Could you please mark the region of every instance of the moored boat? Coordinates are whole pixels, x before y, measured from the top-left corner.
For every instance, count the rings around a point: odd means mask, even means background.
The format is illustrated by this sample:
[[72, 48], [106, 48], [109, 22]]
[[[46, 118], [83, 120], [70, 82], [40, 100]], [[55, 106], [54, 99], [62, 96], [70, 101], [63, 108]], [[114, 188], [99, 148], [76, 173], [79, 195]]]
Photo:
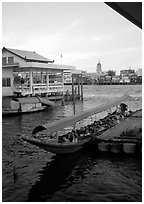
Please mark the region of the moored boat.
[[[103, 132], [115, 125], [116, 125], [117, 118], [115, 117], [114, 113], [110, 114], [104, 118], [99, 120], [100, 121], [95, 121], [91, 124], [78, 130], [71, 130], [73, 131], [67, 133], [60, 136], [57, 136], [57, 132], [67, 127], [68, 126], [75, 126], [76, 123], [88, 117], [96, 114], [116, 106], [120, 104], [120, 103], [125, 100], [130, 96], [125, 96], [120, 99], [114, 101], [110, 103], [88, 110], [82, 112], [60, 120], [55, 122], [49, 123], [35, 127], [32, 133], [32, 137], [30, 138], [23, 136], [22, 138], [23, 140], [40, 148], [56, 154], [64, 154], [73, 153], [78, 151], [85, 147], [89, 146], [88, 145], [93, 143], [97, 137], [99, 135]], [[46, 140], [41, 140], [42, 134], [38, 134], [44, 131], [48, 135], [46, 136]], [[72, 140], [71, 139], [72, 134], [74, 136]], [[115, 118], [115, 121], [113, 120], [110, 118]], [[56, 132], [55, 136], [53, 133]], [[109, 123], [108, 125], [108, 121], [110, 121]]]
[[34, 97], [24, 97], [20, 98], [4, 98], [3, 100], [2, 115], [12, 115], [25, 113], [29, 113], [41, 111], [45, 109], [49, 106], [53, 106], [55, 105], [54, 102], [49, 101], [48, 98]]

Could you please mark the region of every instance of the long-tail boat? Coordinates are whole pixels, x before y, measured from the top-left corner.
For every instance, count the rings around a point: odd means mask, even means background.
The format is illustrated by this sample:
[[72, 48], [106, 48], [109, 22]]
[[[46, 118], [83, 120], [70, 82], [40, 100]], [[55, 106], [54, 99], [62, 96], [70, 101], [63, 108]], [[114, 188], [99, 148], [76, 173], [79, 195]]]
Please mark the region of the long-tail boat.
[[50, 138], [54, 132], [57, 132], [69, 126], [75, 125], [78, 122], [90, 116], [94, 115], [112, 108], [118, 105], [123, 101], [124, 101], [130, 97], [131, 96], [126, 95], [125, 96], [104, 105], [103, 105], [90, 109], [77, 113], [69, 117], [66, 117], [62, 119], [55, 122], [43, 124], [36, 127], [34, 129], [32, 133], [32, 137], [30, 138], [29, 138], [25, 136], [22, 137], [23, 140], [42, 149], [46, 150], [49, 152], [56, 154], [67, 154], [76, 152], [87, 146], [91, 143], [92, 143], [95, 138], [95, 135], [93, 134], [89, 134], [81, 139], [81, 141], [78, 137], [78, 140], [73, 142], [66, 142], [60, 143], [59, 144], [58, 139], [53, 139], [55, 140], [50, 139], [47, 141], [43, 141], [40, 139], [35, 138], [35, 135], [40, 132], [43, 131], [47, 131], [47, 133], [49, 137]]

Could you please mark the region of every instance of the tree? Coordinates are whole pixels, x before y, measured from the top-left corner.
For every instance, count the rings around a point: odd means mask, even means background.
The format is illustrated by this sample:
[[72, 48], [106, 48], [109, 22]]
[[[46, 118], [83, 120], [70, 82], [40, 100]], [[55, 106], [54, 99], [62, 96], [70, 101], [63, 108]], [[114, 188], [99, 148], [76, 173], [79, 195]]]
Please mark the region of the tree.
[[115, 74], [115, 71], [112, 70], [108, 70], [108, 76], [115, 76], [116, 72]]

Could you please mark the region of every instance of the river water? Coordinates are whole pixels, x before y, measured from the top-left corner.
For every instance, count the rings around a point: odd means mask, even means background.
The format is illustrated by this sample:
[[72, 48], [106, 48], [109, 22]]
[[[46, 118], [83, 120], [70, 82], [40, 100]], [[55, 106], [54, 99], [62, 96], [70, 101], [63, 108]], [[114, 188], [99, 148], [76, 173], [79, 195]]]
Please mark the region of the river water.
[[[57, 102], [56, 108], [51, 109], [38, 113], [24, 114], [20, 116], [3, 117], [2, 121], [2, 198], [3, 202], [27, 202], [25, 201], [34, 202], [52, 202], [50, 201], [59, 202], [126, 202], [138, 202], [142, 201], [142, 160], [141, 156], [107, 155], [98, 154], [96, 151], [83, 151], [72, 155], [60, 157], [40, 149], [21, 140], [21, 135], [25, 134], [30, 136], [35, 126], [48, 122], [54, 121], [73, 114], [73, 107], [72, 102], [65, 102], [65, 106], [61, 106], [61, 102]], [[133, 111], [142, 107], [142, 86], [140, 85], [90, 86], [84, 85], [84, 98], [83, 102], [79, 101], [76, 102], [76, 112], [84, 110], [104, 104], [125, 94], [129, 94], [133, 97], [126, 102]], [[66, 90], [71, 88], [69, 85]]]

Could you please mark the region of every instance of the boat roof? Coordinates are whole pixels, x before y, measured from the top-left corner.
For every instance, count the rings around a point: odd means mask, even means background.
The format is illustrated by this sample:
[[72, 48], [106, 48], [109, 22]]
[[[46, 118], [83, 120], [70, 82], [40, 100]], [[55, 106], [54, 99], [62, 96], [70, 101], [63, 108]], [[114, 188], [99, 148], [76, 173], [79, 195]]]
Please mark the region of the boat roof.
[[58, 131], [68, 126], [74, 125], [76, 123], [83, 119], [95, 114], [99, 113], [115, 106], [120, 104], [123, 101], [129, 98], [131, 96], [127, 95], [124, 95], [124, 96], [118, 99], [104, 105], [99, 106], [94, 108], [83, 111], [73, 115], [51, 123], [47, 123], [43, 125], [38, 125], [40, 126], [35, 127], [32, 133], [32, 134], [36, 134], [36, 133], [41, 131], [47, 129], [48, 133], [50, 134], [54, 132]]
[[23, 98], [17, 98], [17, 99], [21, 104], [25, 104], [36, 103], [41, 103], [41, 100], [37, 97], [25, 97]]

